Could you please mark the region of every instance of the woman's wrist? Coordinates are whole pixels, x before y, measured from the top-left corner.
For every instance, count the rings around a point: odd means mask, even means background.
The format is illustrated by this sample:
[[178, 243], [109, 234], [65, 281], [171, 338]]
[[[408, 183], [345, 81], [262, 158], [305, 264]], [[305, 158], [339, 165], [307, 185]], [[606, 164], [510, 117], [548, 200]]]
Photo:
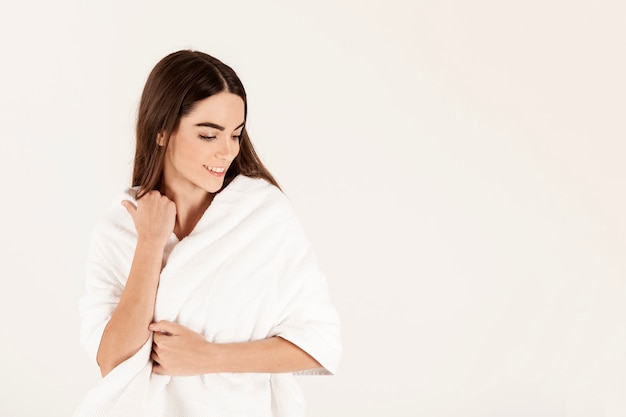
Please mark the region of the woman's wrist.
[[153, 237], [138, 235], [136, 250], [139, 249], [145, 250], [151, 253], [158, 253], [162, 254], [164, 250], [167, 243], [167, 239], [157, 239]]
[[207, 346], [205, 350], [203, 363], [206, 366], [202, 373], [211, 373], [234, 372], [233, 370], [229, 370], [228, 363], [229, 362], [228, 358], [231, 351], [229, 348], [229, 344], [222, 344], [207, 342]]

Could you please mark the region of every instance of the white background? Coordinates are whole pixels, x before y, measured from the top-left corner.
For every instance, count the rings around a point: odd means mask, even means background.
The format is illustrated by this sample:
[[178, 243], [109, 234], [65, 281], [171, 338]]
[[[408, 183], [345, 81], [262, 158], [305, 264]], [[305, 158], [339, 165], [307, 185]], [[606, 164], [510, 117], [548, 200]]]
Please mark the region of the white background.
[[99, 375], [79, 344], [77, 303], [82, 291], [86, 247], [93, 224], [130, 180], [136, 106], [148, 72], [164, 55], [184, 47], [201, 50], [222, 59], [239, 73], [249, 94], [249, 132], [260, 154], [292, 200], [316, 248], [343, 323], [344, 355], [336, 377], [300, 377], [312, 416], [626, 416], [625, 156], [626, 146], [626, 4], [622, 1], [473, 1], [325, 0], [309, 3], [289, 1], [42, 1], [1, 3], [0, 10], [0, 173], [2, 180], [2, 287], [0, 291], [0, 416], [68, 416]]

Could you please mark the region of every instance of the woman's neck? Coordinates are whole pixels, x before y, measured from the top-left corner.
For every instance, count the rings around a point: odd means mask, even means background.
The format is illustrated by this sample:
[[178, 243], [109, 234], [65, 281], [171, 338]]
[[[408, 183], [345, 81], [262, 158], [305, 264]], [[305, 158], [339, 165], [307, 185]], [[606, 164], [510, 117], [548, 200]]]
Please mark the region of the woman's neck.
[[175, 203], [177, 212], [174, 232], [179, 240], [181, 240], [190, 234], [206, 210], [210, 206], [215, 194], [209, 193], [196, 187], [188, 190], [180, 190], [164, 185], [161, 190], [162, 193]]

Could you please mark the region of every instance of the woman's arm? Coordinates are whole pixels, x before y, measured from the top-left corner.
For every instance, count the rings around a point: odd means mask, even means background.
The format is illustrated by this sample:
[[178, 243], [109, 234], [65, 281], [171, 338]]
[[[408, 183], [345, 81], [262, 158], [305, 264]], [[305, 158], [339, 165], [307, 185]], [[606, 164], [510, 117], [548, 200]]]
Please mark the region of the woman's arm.
[[111, 370], [137, 352], [148, 339], [150, 332], [148, 328], [153, 319], [155, 299], [161, 271], [164, 247], [174, 227], [176, 211], [174, 203], [156, 191], [152, 191], [141, 198], [136, 207], [129, 200], [122, 203], [132, 216], [138, 235], [138, 239], [128, 279], [119, 302], [103, 333], [97, 354], [97, 360], [102, 376], [106, 376]]
[[150, 329], [154, 331], [154, 338], [152, 358], [154, 363], [153, 372], [157, 374], [172, 375], [191, 375], [207, 373], [230, 372], [238, 373], [243, 372], [273, 373], [292, 372], [322, 367], [315, 359], [297, 346], [280, 337], [271, 337], [266, 339], [249, 342], [218, 344], [209, 342], [201, 335], [181, 325], [166, 321], [150, 324]]

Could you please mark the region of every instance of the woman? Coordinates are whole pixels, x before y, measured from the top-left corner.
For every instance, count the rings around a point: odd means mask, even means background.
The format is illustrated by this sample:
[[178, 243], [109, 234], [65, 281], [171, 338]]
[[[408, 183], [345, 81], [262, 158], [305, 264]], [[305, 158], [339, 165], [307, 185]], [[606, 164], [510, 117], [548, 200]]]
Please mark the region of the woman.
[[94, 232], [87, 265], [86, 292], [80, 304], [82, 322], [81, 341], [100, 368], [103, 379], [84, 399], [74, 416], [304, 416], [304, 405], [292, 373], [329, 374], [335, 373], [341, 350], [338, 316], [329, 299], [324, 275], [319, 271], [303, 230], [277, 183], [258, 158], [246, 132], [247, 101], [243, 86], [233, 69], [218, 60], [201, 52], [184, 50], [167, 55], [153, 69], [145, 85], [138, 112], [133, 184], [116, 202]]

